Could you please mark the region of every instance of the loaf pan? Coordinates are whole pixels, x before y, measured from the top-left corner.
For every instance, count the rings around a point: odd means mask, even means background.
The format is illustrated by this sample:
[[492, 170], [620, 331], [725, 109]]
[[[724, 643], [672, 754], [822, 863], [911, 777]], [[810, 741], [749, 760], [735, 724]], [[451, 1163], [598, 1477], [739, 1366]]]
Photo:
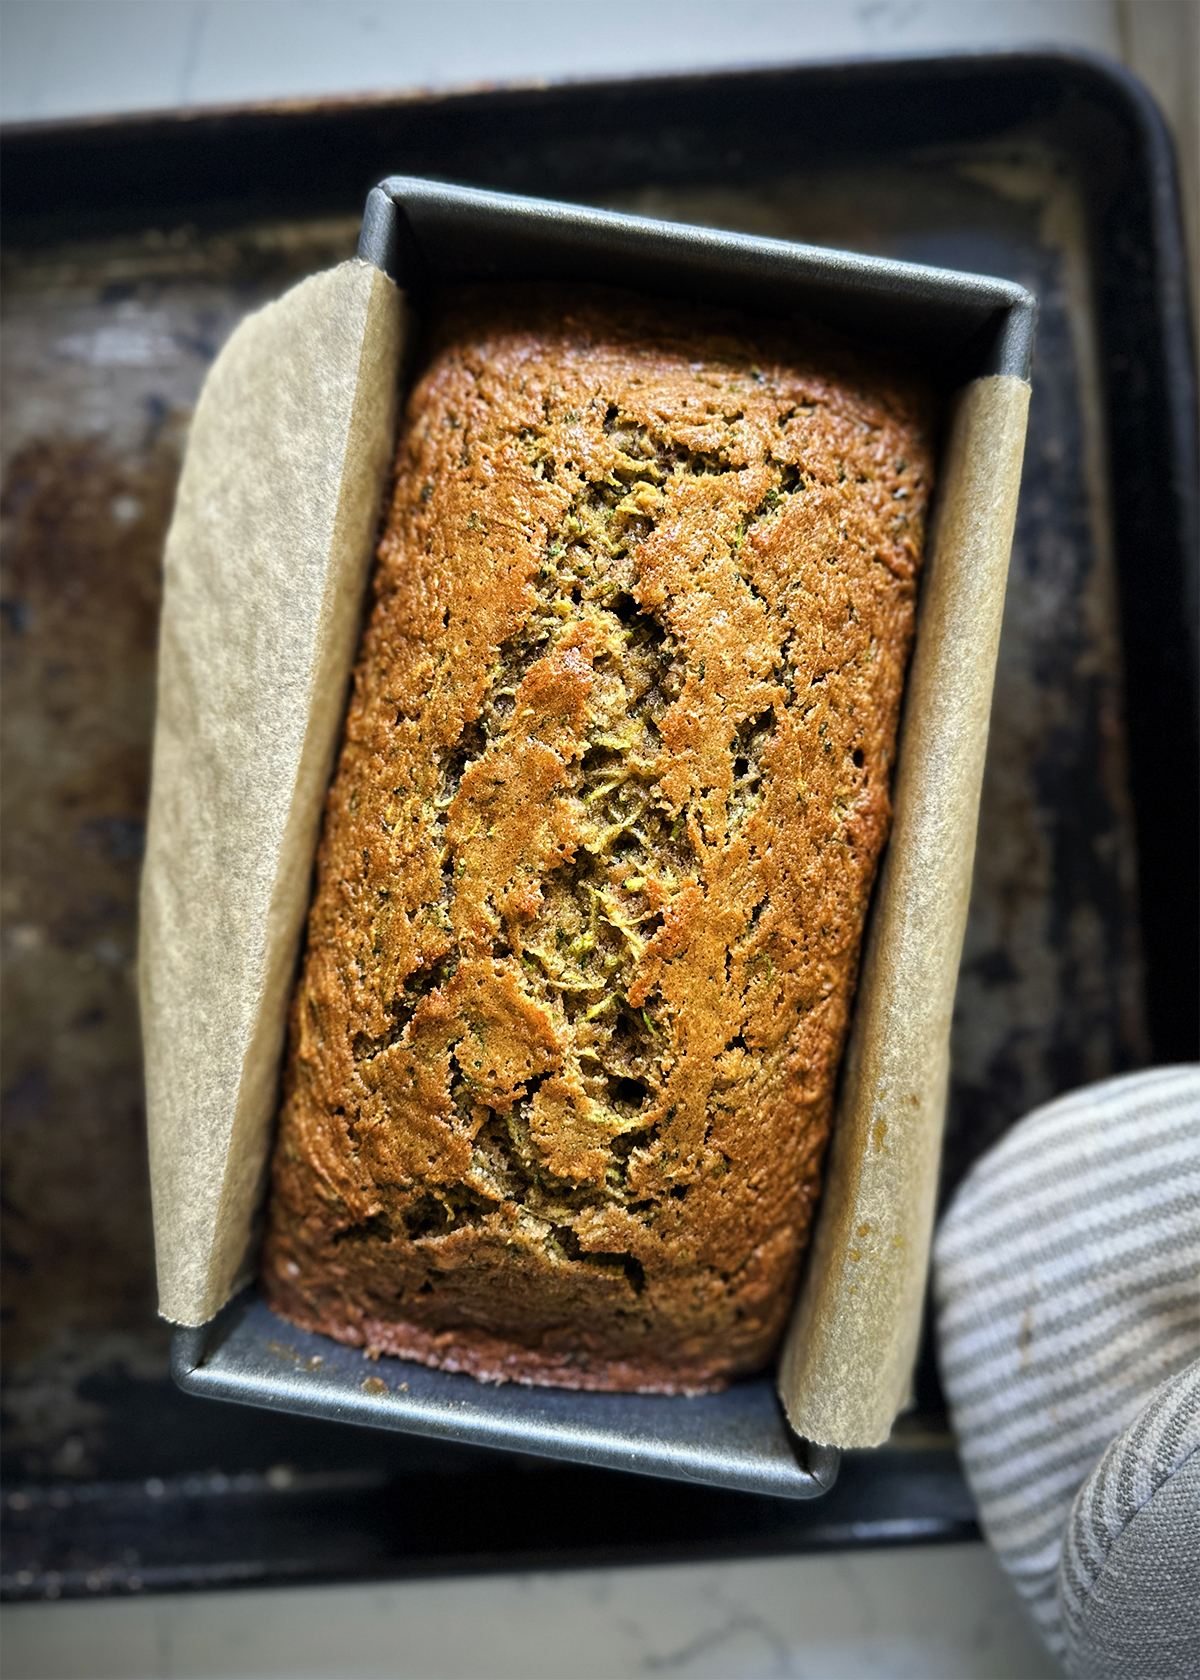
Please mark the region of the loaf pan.
[[[947, 395], [972, 379], [995, 373], [1028, 378], [1035, 314], [1030, 294], [1005, 281], [401, 177], [390, 177], [369, 193], [358, 255], [393, 278], [416, 307], [443, 282], [531, 279], [589, 280], [777, 315], [805, 313], [871, 348], [903, 355]], [[724, 1393], [688, 1399], [492, 1386], [389, 1357], [368, 1363], [360, 1351], [299, 1330], [273, 1315], [252, 1288], [239, 1296], [206, 1325], [176, 1331], [171, 1368], [177, 1385], [192, 1395], [793, 1499], [815, 1498], [834, 1485], [838, 1451], [799, 1439], [786, 1422], [771, 1375], [735, 1383]]]

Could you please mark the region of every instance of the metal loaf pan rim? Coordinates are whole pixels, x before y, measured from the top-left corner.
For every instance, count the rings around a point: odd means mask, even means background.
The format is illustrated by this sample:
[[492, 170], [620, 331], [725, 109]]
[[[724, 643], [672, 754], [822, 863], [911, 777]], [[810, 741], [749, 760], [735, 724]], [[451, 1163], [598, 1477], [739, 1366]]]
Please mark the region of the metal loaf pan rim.
[[786, 315], [800, 308], [847, 334], [881, 348], [907, 331], [907, 348], [935, 358], [935, 373], [950, 390], [974, 377], [1003, 373], [1029, 379], [1037, 305], [1031, 292], [1008, 280], [794, 242], [405, 176], [390, 176], [369, 193], [357, 253], [416, 295], [438, 282], [544, 278], [590, 280]]

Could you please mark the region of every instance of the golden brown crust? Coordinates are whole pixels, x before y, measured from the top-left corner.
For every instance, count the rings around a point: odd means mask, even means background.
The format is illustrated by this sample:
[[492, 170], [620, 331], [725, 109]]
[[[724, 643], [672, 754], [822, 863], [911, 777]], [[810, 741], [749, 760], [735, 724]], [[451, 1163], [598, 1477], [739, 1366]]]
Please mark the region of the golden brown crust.
[[931, 476], [929, 413], [922, 396], [827, 349], [817, 361], [778, 331], [598, 290], [500, 287], [450, 294], [439, 317], [431, 360], [407, 407], [394, 494], [319, 856], [317, 886], [294, 1009], [263, 1271], [270, 1301], [285, 1317], [338, 1338], [491, 1379], [670, 1392], [711, 1388], [769, 1359], [782, 1327], [815, 1197], [870, 887], [889, 822], [888, 782]]

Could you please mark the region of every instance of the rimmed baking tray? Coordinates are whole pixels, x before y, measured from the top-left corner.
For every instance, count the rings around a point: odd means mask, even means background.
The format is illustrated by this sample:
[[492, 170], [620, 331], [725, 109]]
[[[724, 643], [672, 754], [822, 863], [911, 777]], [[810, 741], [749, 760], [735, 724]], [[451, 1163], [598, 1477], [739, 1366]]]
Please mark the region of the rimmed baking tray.
[[[570, 205], [395, 176], [371, 190], [358, 253], [396, 279], [415, 308], [440, 285], [460, 281], [542, 279], [608, 281], [645, 292], [711, 301], [825, 324], [880, 352], [902, 357], [948, 393], [983, 375], [1029, 376], [1036, 306], [1032, 295], [1012, 282]], [[260, 1302], [251, 1301], [204, 1330], [177, 1332], [173, 1361], [175, 1380], [190, 1394], [786, 1497], [813, 1498], [832, 1486], [840, 1455], [799, 1439], [790, 1431], [770, 1378], [736, 1383], [724, 1394], [692, 1400], [537, 1390], [482, 1384], [389, 1357], [364, 1379], [361, 1360], [324, 1337], [293, 1333]], [[296, 1358], [280, 1357], [280, 1347], [295, 1345]]]
[[[1106, 60], [1040, 52], [824, 65], [657, 80], [101, 119], [4, 132], [5, 375], [13, 568], [5, 589], [8, 875], [22, 922], [44, 921], [44, 943], [14, 948], [9, 970], [33, 1008], [6, 1011], [5, 1137], [14, 1273], [8, 1295], [3, 1593], [31, 1597], [727, 1556], [971, 1538], [972, 1505], [955, 1462], [928, 1343], [917, 1370], [916, 1411], [884, 1451], [844, 1457], [836, 1487], [819, 1501], [764, 1498], [679, 1482], [637, 1482], [596, 1469], [190, 1399], [168, 1380], [163, 1327], [155, 1323], [144, 1189], [136, 1022], [118, 967], [132, 918], [148, 736], [156, 556], [177, 468], [176, 431], [215, 348], [240, 317], [307, 270], [353, 254], [365, 193], [389, 168], [1008, 275], [1041, 299], [1031, 427], [993, 722], [976, 887], [956, 1015], [945, 1187], [1030, 1104], [1092, 1076], [1197, 1055], [1195, 384], [1171, 143], [1144, 88]], [[109, 532], [105, 508], [143, 511]]]

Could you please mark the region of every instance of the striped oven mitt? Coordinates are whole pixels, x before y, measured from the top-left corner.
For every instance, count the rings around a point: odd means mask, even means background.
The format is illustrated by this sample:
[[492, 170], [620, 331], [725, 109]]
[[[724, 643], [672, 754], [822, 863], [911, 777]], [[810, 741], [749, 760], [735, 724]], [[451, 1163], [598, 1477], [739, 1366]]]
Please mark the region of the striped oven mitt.
[[1099, 1680], [1137, 1680], [1200, 1675], [1200, 1068], [1180, 1066], [1116, 1078], [1050, 1103], [1019, 1122], [971, 1169], [942, 1220], [934, 1248], [934, 1284], [943, 1380], [964, 1466], [987, 1537], [1024, 1599], [1047, 1644], [1073, 1676]]

